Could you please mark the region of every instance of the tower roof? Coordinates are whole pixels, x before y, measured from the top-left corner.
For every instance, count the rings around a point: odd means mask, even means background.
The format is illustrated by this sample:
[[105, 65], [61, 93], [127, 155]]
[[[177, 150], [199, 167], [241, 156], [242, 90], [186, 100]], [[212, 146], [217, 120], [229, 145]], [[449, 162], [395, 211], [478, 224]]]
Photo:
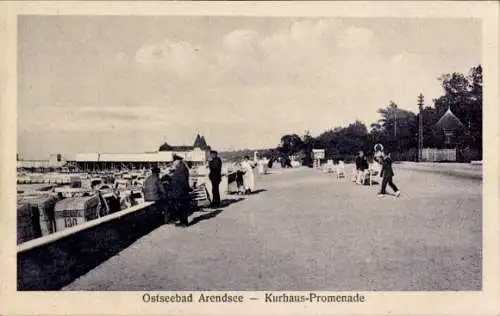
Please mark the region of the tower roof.
[[195, 149], [193, 148], [198, 148], [202, 150], [210, 150], [211, 148], [207, 144], [204, 137], [198, 134], [193, 145], [194, 146], [172, 146], [165, 142], [159, 147], [158, 151], [187, 151]]
[[439, 120], [435, 125], [444, 130], [448, 130], [452, 131], [461, 129], [465, 127], [464, 125], [456, 115], [452, 112], [450, 108], [448, 108], [448, 109]]
[[171, 146], [166, 142], [164, 143], [159, 147], [159, 151], [169, 151], [173, 149], [173, 147]]
[[195, 141], [193, 146], [196, 148], [201, 148], [199, 149], [206, 150], [211, 148], [207, 145], [205, 138], [203, 137], [205, 136], [200, 136], [199, 133], [196, 137]]

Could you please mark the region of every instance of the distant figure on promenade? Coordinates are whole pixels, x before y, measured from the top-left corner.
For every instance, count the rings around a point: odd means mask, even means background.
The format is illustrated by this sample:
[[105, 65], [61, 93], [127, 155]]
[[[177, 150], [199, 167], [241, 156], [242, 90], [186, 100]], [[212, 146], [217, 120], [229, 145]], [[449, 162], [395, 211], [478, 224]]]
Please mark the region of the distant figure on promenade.
[[365, 184], [365, 182], [367, 174], [369, 167], [368, 162], [365, 156], [363, 151], [359, 151], [358, 155], [356, 158], [355, 163], [357, 172], [356, 183], [357, 184]]
[[258, 166], [259, 174], [266, 174], [267, 172], [267, 166], [266, 162], [262, 159], [261, 158], [258, 162]]
[[171, 179], [170, 188], [169, 194], [172, 212], [176, 220], [179, 220], [179, 224], [184, 227], [188, 226], [188, 216], [190, 200], [189, 172], [186, 165], [183, 161], [182, 157], [174, 154], [174, 160], [173, 165], [174, 169], [171, 175]]
[[[145, 179], [143, 188], [144, 200], [147, 201], [152, 201], [156, 202], [154, 207], [156, 211], [157, 211], [161, 214], [165, 214], [165, 201], [167, 196], [164, 185], [160, 182], [160, 169], [157, 167], [152, 167], [152, 174]], [[118, 195], [118, 199], [120, 198]]]
[[249, 156], [245, 156], [243, 161], [242, 164], [242, 168], [245, 172], [243, 178], [245, 190], [245, 194], [251, 193], [255, 188], [255, 181], [254, 172], [253, 170], [255, 166], [250, 160]]
[[217, 151], [211, 151], [210, 156], [211, 154], [211, 159], [209, 162], [209, 178], [211, 182], [212, 188], [212, 207], [219, 207], [221, 203], [220, 199], [220, 195], [219, 186], [221, 182], [222, 178], [221, 174], [222, 170], [222, 162], [218, 155]]
[[236, 177], [237, 193], [240, 194], [245, 194], [244, 178], [245, 170], [242, 169], [241, 163], [238, 162], [235, 167]]
[[271, 157], [268, 161], [268, 168], [271, 169], [273, 165], [275, 159], [273, 158], [275, 157]]
[[394, 190], [396, 196], [398, 197], [400, 196], [400, 192], [396, 185], [393, 183], [393, 179], [394, 173], [392, 166], [392, 160], [390, 156], [390, 154], [385, 154], [378, 158], [378, 159], [380, 163], [382, 166], [380, 175], [382, 179], [381, 189], [379, 193], [379, 196], [383, 196], [387, 194], [386, 192], [386, 188], [387, 184]]
[[291, 161], [290, 157], [284, 156], [281, 161], [282, 168], [292, 168]]

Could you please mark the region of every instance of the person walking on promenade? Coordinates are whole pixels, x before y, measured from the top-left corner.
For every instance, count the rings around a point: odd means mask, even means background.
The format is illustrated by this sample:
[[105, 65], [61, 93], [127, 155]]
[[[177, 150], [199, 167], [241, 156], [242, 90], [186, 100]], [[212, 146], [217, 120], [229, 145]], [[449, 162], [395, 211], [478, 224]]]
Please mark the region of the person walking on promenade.
[[174, 161], [173, 165], [174, 169], [171, 177], [170, 190], [169, 194], [172, 210], [176, 217], [180, 222], [180, 226], [184, 227], [188, 226], [188, 222], [190, 199], [189, 172], [182, 158], [178, 155], [174, 155]]
[[236, 178], [237, 192], [240, 196], [241, 195], [245, 193], [244, 184], [244, 177], [245, 171], [242, 169], [241, 164], [239, 161], [236, 165], [236, 169], [235, 174], [236, 172]]
[[144, 200], [147, 201], [151, 201], [156, 202], [154, 205], [154, 210], [158, 212], [161, 216], [166, 213], [165, 206], [165, 201], [167, 196], [166, 191], [164, 186], [160, 180], [160, 169], [157, 167], [152, 167], [152, 174], [145, 179], [143, 188]]
[[357, 184], [363, 184], [365, 183], [366, 175], [367, 170], [369, 169], [368, 162], [365, 156], [363, 151], [359, 151], [358, 155], [356, 158], [355, 163], [357, 172], [356, 183]]
[[245, 194], [248, 194], [255, 190], [255, 181], [254, 172], [253, 170], [255, 166], [253, 164], [250, 160], [249, 156], [245, 156], [243, 161], [242, 163], [242, 167], [244, 171], [245, 172], [243, 177], [245, 190]]
[[400, 192], [396, 185], [393, 182], [394, 172], [392, 166], [392, 160], [390, 156], [390, 154], [386, 154], [379, 158], [382, 166], [380, 175], [382, 179], [381, 189], [378, 195], [379, 196], [383, 196], [387, 194], [386, 192], [386, 188], [387, 184], [394, 190], [396, 196], [398, 197], [400, 196]]
[[220, 197], [219, 185], [220, 185], [222, 178], [221, 174], [222, 170], [222, 162], [218, 155], [217, 151], [210, 151], [211, 159], [209, 162], [209, 178], [211, 182], [212, 188], [212, 207], [220, 207], [221, 202]]

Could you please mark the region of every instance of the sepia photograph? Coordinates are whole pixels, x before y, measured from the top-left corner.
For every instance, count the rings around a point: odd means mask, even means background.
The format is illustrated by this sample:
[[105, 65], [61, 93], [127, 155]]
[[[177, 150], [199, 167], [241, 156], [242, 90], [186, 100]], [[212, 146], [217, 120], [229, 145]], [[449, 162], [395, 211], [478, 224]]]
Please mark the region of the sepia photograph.
[[[483, 91], [496, 86], [483, 82], [483, 75], [494, 71], [485, 60], [484, 20], [476, 16], [379, 16], [284, 14], [152, 14], [19, 14], [16, 18], [16, 61], [16, 136], [10, 154], [16, 153], [16, 210], [4, 209], [15, 215], [17, 246], [13, 256], [17, 292], [137, 292], [137, 303], [236, 303], [240, 302], [304, 304], [363, 303], [371, 292], [400, 293], [481, 293], [485, 288], [484, 220], [487, 212], [484, 177], [499, 178], [485, 169], [486, 163], [498, 164], [498, 152], [488, 155]], [[249, 291], [262, 293], [248, 296], [237, 293]]]

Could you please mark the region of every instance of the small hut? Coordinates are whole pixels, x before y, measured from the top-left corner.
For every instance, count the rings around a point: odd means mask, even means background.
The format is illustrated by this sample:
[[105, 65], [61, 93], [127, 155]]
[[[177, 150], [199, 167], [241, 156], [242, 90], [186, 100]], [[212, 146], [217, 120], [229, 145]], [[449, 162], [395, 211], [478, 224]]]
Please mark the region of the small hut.
[[438, 121], [436, 124], [436, 126], [440, 132], [442, 132], [444, 136], [444, 146], [454, 146], [457, 144], [457, 140], [460, 135], [462, 135], [465, 130], [465, 126], [455, 114], [451, 110], [449, 106], [448, 109]]

